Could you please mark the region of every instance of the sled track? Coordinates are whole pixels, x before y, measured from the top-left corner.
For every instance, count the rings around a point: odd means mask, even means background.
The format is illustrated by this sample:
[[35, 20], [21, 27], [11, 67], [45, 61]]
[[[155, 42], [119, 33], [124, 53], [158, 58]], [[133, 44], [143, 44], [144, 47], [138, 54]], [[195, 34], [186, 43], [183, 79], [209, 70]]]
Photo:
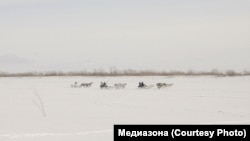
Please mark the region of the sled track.
[[78, 136], [91, 134], [106, 133], [112, 132], [114, 130], [100, 130], [98, 131], [88, 131], [84, 132], [68, 133], [29, 133], [31, 134], [27, 133], [21, 134], [23, 133], [17, 134], [0, 134], [0, 139], [8, 138], [11, 139], [26, 138], [44, 137], [53, 136], [51, 137], [59, 136], [57, 137], [63, 136], [61, 137], [66, 136]]
[[203, 124], [216, 124], [220, 125], [221, 124], [229, 124], [229, 125], [233, 124], [231, 125], [236, 124], [250, 124], [250, 120], [237, 120], [233, 121], [229, 121], [215, 122], [208, 122]]

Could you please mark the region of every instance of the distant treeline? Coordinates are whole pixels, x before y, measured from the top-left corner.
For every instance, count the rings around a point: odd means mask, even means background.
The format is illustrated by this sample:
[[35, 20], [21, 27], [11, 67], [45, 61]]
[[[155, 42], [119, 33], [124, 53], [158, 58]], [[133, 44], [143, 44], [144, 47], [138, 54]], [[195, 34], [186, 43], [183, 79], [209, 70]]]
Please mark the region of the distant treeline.
[[139, 70], [130, 70], [132, 69], [126, 70], [122, 70], [112, 69], [109, 71], [98, 70], [90, 71], [84, 71], [64, 72], [59, 71], [39, 72], [34, 72], [14, 73], [0, 72], [0, 77], [30, 77], [35, 76], [33, 77], [40, 76], [46, 76], [44, 77], [53, 76], [221, 76], [219, 77], [228, 76], [246, 76], [250, 75], [250, 71], [237, 72], [233, 70], [222, 71], [214, 70], [216, 69], [209, 71], [162, 71], [142, 70], [138, 71]]

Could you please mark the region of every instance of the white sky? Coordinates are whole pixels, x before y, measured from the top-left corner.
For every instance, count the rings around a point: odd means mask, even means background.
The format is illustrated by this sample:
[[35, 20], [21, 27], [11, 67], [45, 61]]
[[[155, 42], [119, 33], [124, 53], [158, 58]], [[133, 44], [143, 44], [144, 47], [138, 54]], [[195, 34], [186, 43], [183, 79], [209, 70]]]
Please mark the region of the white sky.
[[209, 70], [216, 68], [221, 70], [232, 69], [239, 71], [244, 70], [250, 70], [250, 0], [157, 0], [52, 0], [0, 0], [0, 71], [34, 71], [57, 70], [65, 71], [76, 70], [106, 69], [111, 67], [115, 67], [119, 69], [145, 69], [168, 70]]

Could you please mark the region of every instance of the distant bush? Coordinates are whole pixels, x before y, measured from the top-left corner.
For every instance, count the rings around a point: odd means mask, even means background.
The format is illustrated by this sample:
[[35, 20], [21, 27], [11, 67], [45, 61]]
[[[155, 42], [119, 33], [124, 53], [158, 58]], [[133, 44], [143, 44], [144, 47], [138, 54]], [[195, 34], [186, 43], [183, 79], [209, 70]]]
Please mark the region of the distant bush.
[[232, 76], [241, 75], [237, 73], [233, 70], [230, 70], [226, 71], [226, 76]]

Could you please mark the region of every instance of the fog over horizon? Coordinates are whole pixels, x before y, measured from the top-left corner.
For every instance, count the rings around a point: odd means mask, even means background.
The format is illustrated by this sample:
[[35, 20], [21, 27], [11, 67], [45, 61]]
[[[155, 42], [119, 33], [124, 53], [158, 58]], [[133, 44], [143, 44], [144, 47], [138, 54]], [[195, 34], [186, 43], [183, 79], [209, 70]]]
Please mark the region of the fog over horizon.
[[101, 69], [108, 69], [114, 67], [118, 69], [153, 70], [176, 70], [185, 71], [189, 70], [206, 71], [213, 69], [242, 71], [250, 69], [250, 0], [214, 0], [206, 1], [192, 0], [188, 1], [182, 0], [128, 0], [124, 1], [120, 0], [94, 0], [90, 1], [84, 0], [2, 0], [0, 3], [0, 72], [53, 71], [75, 71]]

